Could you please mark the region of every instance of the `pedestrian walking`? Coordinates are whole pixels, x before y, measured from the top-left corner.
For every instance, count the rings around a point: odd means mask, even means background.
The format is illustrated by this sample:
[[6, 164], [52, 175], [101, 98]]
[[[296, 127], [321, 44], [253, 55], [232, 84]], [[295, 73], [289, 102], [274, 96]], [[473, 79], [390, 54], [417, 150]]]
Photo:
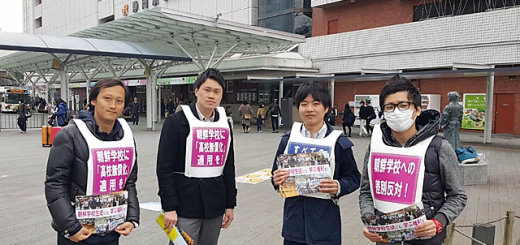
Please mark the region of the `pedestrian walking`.
[[21, 133], [26, 133], [27, 127], [27, 117], [30, 113], [25, 103], [24, 99], [19, 99], [18, 112], [17, 110], [18, 115], [17, 122], [19, 127], [21, 131]]
[[[342, 123], [344, 134], [347, 135], [349, 137], [351, 137], [351, 128], [353, 125], [355, 121], [355, 116], [352, 111], [349, 105], [347, 104], [345, 104], [345, 108], [343, 118], [342, 117], [343, 123]], [[348, 135], [346, 131], [346, 130], [346, 126], [348, 129]]]
[[138, 102], [138, 98], [136, 97], [134, 97], [134, 100], [132, 104], [131, 102], [132, 114], [132, 121], [133, 125], [138, 125], [139, 121], [139, 115], [141, 111], [141, 103]]
[[262, 129], [263, 123], [265, 119], [265, 107], [263, 103], [261, 103], [258, 108], [256, 116], [257, 120], [257, 131], [258, 133], [262, 133]]
[[255, 116], [254, 112], [251, 107], [248, 101], [243, 101], [242, 105], [239, 108], [239, 115], [241, 118], [241, 123], [243, 128], [243, 132], [245, 133], [249, 133], [250, 129], [251, 121]]
[[268, 109], [267, 116], [268, 117], [270, 116], [272, 127], [272, 132], [274, 133], [278, 133], [279, 123], [279, 121], [282, 117], [282, 115], [280, 107], [279, 107], [277, 99], [275, 99]]

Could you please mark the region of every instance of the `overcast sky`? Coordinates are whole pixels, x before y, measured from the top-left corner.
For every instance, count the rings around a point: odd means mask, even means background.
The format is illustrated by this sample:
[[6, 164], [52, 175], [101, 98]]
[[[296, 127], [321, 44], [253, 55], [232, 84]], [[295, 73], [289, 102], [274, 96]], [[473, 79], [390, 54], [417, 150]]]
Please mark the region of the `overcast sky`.
[[23, 4], [22, 0], [0, 0], [1, 7], [0, 8], [0, 29], [5, 32], [19, 32], [19, 33], [23, 32]]

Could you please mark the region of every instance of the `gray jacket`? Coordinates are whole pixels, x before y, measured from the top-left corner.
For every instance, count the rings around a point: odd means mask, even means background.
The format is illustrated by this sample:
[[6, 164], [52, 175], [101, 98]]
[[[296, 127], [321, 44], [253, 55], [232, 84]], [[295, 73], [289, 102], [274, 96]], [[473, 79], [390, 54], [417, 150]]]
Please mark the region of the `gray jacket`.
[[[426, 151], [425, 164], [425, 175], [422, 200], [425, 210], [428, 219], [434, 218], [443, 224], [444, 227], [458, 217], [466, 205], [467, 197], [464, 190], [463, 177], [456, 155], [450, 143], [443, 139], [440, 141], [434, 139]], [[424, 110], [416, 120], [417, 134], [406, 142], [405, 147], [409, 147], [438, 133], [440, 117], [440, 112], [433, 110]], [[361, 216], [368, 216], [381, 213], [375, 210], [371, 193], [367, 167], [370, 154], [370, 145], [365, 156], [361, 182], [359, 201]], [[383, 133], [383, 140], [386, 145], [397, 147], [403, 147], [393, 136], [390, 129], [385, 122], [380, 126]], [[431, 239], [426, 240], [408, 241], [412, 244], [440, 244], [445, 237], [446, 233], [444, 232]], [[435, 147], [435, 141], [439, 142]]]
[[24, 103], [19, 103], [18, 109], [17, 114], [18, 112], [18, 118], [21, 119], [25, 120], [27, 119], [26, 115], [28, 111], [27, 105]]

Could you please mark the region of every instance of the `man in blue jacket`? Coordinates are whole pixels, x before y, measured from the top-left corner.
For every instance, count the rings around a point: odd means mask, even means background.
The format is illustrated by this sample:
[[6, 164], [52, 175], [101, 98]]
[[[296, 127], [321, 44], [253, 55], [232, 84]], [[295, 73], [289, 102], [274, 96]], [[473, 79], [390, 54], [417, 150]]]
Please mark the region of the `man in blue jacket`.
[[57, 104], [56, 110], [54, 113], [54, 114], [56, 117], [58, 124], [58, 126], [66, 126], [68, 123], [68, 108], [66, 102], [59, 98], [55, 100], [56, 106]]
[[331, 158], [333, 169], [333, 179], [320, 181], [319, 187], [320, 193], [327, 194], [317, 198], [310, 195], [285, 198], [282, 234], [285, 245], [314, 244], [326, 245], [341, 244], [341, 220], [339, 207], [337, 202], [341, 196], [349, 194], [359, 188], [360, 176], [352, 150], [353, 144], [344, 134], [335, 130], [324, 121], [325, 117], [331, 106], [331, 96], [326, 87], [317, 82], [308, 82], [299, 87], [295, 97], [300, 116], [304, 123], [295, 123], [291, 132], [287, 132], [283, 135], [277, 151], [272, 171], [273, 175], [272, 182], [276, 190], [290, 176], [287, 170], [277, 168], [276, 157], [282, 154], [289, 154], [310, 153], [309, 149], [318, 149], [326, 151]]

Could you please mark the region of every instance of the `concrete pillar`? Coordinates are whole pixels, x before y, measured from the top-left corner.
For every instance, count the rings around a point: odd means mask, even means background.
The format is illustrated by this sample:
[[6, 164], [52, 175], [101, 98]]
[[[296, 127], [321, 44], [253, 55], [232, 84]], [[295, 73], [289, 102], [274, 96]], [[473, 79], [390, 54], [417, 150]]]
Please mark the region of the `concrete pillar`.
[[150, 72], [150, 76], [152, 77], [152, 86], [151, 90], [152, 94], [151, 106], [152, 106], [151, 110], [152, 114], [152, 131], [155, 131], [155, 125], [157, 121], [157, 110], [158, 112], [157, 105], [157, 77], [155, 72]]
[[494, 72], [488, 74], [487, 79], [486, 99], [486, 111], [484, 136], [484, 144], [489, 143], [491, 142], [492, 130], [492, 123], [494, 115], [493, 107], [494, 95], [494, 79], [495, 75]]
[[332, 79], [330, 83], [330, 89], [329, 89], [331, 96], [331, 109], [334, 108], [334, 104], [335, 94], [334, 96], [335, 90], [335, 79]]
[[[65, 66], [63, 66], [63, 70], [60, 71], [60, 83], [61, 99], [65, 101], [67, 104], [68, 106], [69, 100], [69, 85], [67, 72]], [[70, 108], [70, 105], [69, 106]]]
[[[283, 80], [279, 81], [279, 89], [278, 104], [280, 107], [281, 110], [281, 103], [283, 96], [284, 91], [283, 86]], [[279, 123], [279, 125], [281, 125], [282, 117], [278, 117]]]
[[[152, 131], [153, 129], [152, 110], [152, 106], [153, 102], [152, 97], [152, 83], [153, 85], [152, 78], [152, 70], [147, 78], [146, 89], [146, 109], [147, 127], [147, 131]], [[141, 103], [143, 103], [142, 100]]]
[[[86, 94], [87, 104], [91, 102], [89, 100], [90, 88], [90, 79], [87, 79], [86, 82]], [[82, 109], [84, 109], [83, 107]]]

